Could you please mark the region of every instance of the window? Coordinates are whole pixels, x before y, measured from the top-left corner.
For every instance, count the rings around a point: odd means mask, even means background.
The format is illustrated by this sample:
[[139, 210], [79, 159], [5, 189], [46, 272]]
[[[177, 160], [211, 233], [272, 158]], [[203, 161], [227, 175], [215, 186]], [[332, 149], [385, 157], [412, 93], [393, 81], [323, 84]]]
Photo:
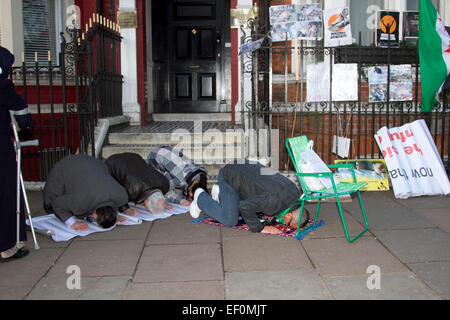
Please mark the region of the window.
[[361, 33], [361, 45], [366, 46], [374, 44], [374, 37], [376, 25], [376, 17], [377, 11], [384, 8], [384, 0], [350, 0], [350, 11], [352, 28], [352, 32], [354, 40], [358, 43], [359, 39], [359, 33]]
[[57, 61], [57, 54], [59, 50], [59, 37], [57, 33], [60, 29], [61, 16], [57, 9], [59, 6], [58, 0], [22, 0], [24, 56], [27, 63], [33, 63], [35, 60], [35, 52], [40, 63], [48, 61], [48, 53], [50, 50], [52, 61]]
[[410, 11], [418, 11], [419, 9], [419, 0], [410, 0], [408, 1], [407, 2], [407, 10]]

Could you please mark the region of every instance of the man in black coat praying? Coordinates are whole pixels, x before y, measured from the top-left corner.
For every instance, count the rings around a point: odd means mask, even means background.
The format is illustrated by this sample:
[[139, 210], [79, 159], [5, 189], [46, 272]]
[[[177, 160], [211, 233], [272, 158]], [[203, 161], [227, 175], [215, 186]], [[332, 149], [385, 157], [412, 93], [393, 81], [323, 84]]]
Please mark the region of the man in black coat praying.
[[[5, 48], [0, 46], [0, 154], [0, 256], [0, 261], [4, 262], [23, 257], [29, 253], [25, 246], [26, 236], [24, 212], [22, 211], [20, 217], [20, 242], [17, 243], [17, 198], [16, 194], [17, 184], [17, 169], [16, 154], [11, 140], [12, 135], [10, 111], [13, 112], [20, 130], [25, 130], [30, 129], [32, 122], [32, 117], [28, 110], [26, 102], [15, 92], [13, 82], [8, 79], [9, 74], [14, 61], [14, 56]], [[22, 210], [25, 207], [21, 205]]]
[[124, 187], [128, 194], [129, 201], [137, 204], [141, 204], [145, 206], [146, 210], [155, 215], [162, 214], [165, 208], [170, 209], [164, 196], [169, 190], [169, 182], [164, 175], [152, 167], [148, 165], [140, 155], [133, 153], [123, 153], [110, 156], [105, 162], [111, 175]]

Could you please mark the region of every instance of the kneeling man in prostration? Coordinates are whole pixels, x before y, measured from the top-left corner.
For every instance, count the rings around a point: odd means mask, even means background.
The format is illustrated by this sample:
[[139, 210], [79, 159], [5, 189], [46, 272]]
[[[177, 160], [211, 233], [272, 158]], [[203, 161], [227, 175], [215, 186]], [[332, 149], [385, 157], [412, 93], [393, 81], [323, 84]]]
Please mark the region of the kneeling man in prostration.
[[273, 225], [266, 225], [259, 220], [259, 215], [274, 216], [286, 211], [288, 212], [282, 217], [284, 224], [297, 229], [300, 210], [299, 198], [300, 192], [294, 182], [272, 169], [247, 160], [241, 160], [234, 163], [228, 164], [220, 170], [218, 177], [218, 185], [214, 185], [211, 191], [211, 196], [201, 189], [196, 189], [190, 211], [192, 218], [198, 218], [201, 212], [227, 226], [234, 226], [238, 224], [239, 213], [252, 232], [278, 234], [282, 232]]
[[106, 166], [102, 161], [87, 155], [69, 155], [55, 164], [50, 173], [44, 188], [44, 208], [46, 212], [54, 214], [69, 227], [76, 231], [84, 231], [88, 230], [88, 225], [78, 219], [86, 219], [87, 221], [94, 222], [106, 229], [112, 227], [118, 220], [117, 211], [124, 212], [128, 208], [128, 196], [126, 190], [110, 175]]

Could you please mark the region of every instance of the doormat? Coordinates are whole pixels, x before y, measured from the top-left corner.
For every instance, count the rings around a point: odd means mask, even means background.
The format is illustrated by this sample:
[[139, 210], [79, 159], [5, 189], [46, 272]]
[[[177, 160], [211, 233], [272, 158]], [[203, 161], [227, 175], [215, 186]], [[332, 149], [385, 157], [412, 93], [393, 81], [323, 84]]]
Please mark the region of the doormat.
[[[284, 237], [291, 238], [296, 238], [297, 240], [301, 240], [308, 234], [313, 231], [318, 229], [321, 226], [325, 224], [325, 221], [319, 218], [314, 225], [314, 219], [310, 218], [305, 226], [301, 228], [299, 233], [297, 236], [297, 229], [277, 223], [271, 224], [278, 229], [283, 233], [274, 235]], [[227, 227], [222, 224], [213, 218], [208, 216], [203, 217], [191, 221], [194, 223], [203, 223], [220, 227]], [[229, 228], [241, 230], [250, 231], [250, 229], [245, 222], [243, 218], [239, 215], [238, 224]], [[260, 219], [266, 224], [270, 224], [273, 218], [274, 217], [268, 216], [261, 216]]]

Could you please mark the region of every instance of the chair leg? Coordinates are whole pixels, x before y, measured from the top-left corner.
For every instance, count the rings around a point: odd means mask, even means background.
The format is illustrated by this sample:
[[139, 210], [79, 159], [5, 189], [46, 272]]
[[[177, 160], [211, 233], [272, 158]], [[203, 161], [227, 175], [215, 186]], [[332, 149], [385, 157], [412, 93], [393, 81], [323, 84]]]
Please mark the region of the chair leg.
[[316, 224], [318, 217], [320, 207], [321, 201], [322, 198], [320, 198], [318, 199], [318, 203], [317, 205], [315, 217], [313, 225]]
[[[303, 236], [299, 238], [299, 236], [301, 233], [305, 233], [307, 231], [311, 229], [315, 229], [318, 227], [316, 224], [318, 219], [318, 215], [321, 201], [321, 198], [319, 198], [315, 216], [314, 222], [309, 226], [300, 232], [300, 224], [302, 220], [303, 211], [305, 202], [303, 199], [300, 210], [299, 219], [297, 226], [297, 231], [296, 236], [298, 240], [300, 240], [304, 237]], [[322, 225], [323, 223], [322, 221], [319, 225], [319, 226]]]
[[357, 239], [364, 233], [368, 230], [368, 224], [366, 216], [359, 190], [357, 192], [359, 201], [361, 209], [365, 223], [365, 228], [356, 236], [352, 239], [350, 239], [348, 232], [347, 227], [344, 216], [343, 215], [342, 208], [339, 200], [339, 196], [336, 196], [336, 199], [339, 213], [344, 230], [346, 237], [348, 242], [352, 243], [353, 242]]
[[306, 200], [302, 200], [300, 210], [299, 217], [297, 225], [297, 232], [296, 234], [298, 235], [300, 231], [299, 232], [301, 220], [302, 218], [303, 212], [305, 201]]

